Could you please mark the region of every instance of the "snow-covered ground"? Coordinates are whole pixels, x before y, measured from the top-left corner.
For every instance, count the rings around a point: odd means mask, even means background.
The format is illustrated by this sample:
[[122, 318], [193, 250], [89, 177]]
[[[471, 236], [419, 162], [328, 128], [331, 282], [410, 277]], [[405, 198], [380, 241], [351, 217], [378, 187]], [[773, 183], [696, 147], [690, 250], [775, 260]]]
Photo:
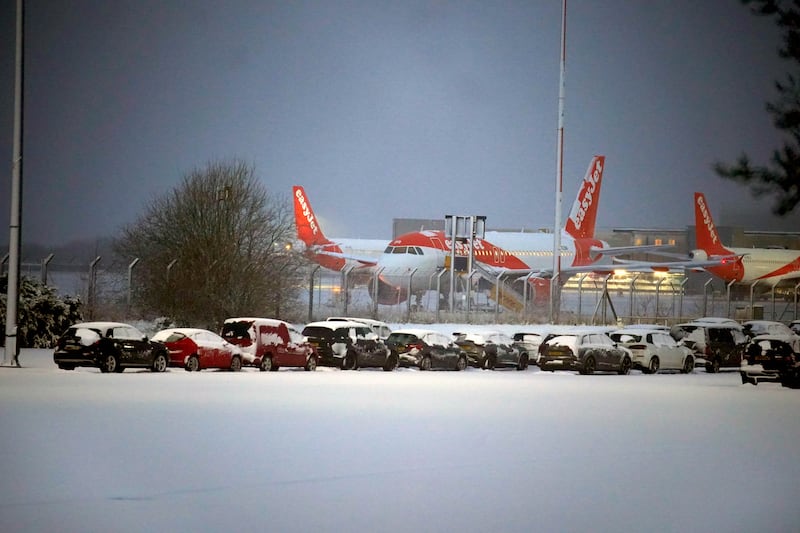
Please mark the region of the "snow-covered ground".
[[0, 368], [0, 532], [280, 531], [385, 532], [399, 531], [546, 532], [595, 531], [796, 532], [800, 523], [800, 392], [772, 384], [742, 385], [737, 372], [645, 375], [635, 371], [628, 376], [515, 371], [420, 372], [409, 368], [396, 371], [282, 370], [276, 373], [172, 370], [165, 374], [129, 370], [109, 376], [91, 368], [60, 372], [53, 364], [51, 350], [22, 350], [23, 369]]

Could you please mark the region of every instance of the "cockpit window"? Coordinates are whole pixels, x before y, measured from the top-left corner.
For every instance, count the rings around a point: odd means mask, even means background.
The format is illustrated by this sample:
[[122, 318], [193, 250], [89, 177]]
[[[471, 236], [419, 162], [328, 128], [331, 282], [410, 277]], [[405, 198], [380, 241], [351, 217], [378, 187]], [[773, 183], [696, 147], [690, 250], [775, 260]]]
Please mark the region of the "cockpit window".
[[403, 246], [397, 246], [399, 247], [395, 247], [392, 253], [397, 254], [403, 254], [407, 253], [407, 247]]

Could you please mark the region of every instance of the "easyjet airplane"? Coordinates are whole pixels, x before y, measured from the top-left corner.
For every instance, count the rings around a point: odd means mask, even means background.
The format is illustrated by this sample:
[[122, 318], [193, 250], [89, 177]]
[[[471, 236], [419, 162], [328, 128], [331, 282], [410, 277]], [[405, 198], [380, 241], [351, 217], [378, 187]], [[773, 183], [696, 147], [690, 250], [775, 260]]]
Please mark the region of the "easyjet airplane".
[[722, 259], [721, 264], [704, 269], [728, 282], [732, 281], [747, 284], [760, 283], [765, 287], [773, 287], [781, 281], [792, 279], [800, 279], [800, 250], [761, 248], [737, 248], [724, 246], [721, 242], [703, 193], [695, 192], [694, 199], [697, 250], [693, 250], [690, 255], [693, 259], [702, 260]]
[[[359, 248], [365, 252], [368, 244], [376, 241], [354, 240], [350, 242], [328, 240], [323, 235], [302, 187], [294, 186], [294, 192], [298, 237], [306, 244], [308, 257], [325, 267], [337, 270], [352, 267], [370, 275], [378, 273], [379, 278], [377, 299], [379, 303], [393, 304], [405, 301], [408, 296], [408, 282], [411, 275], [411, 293], [429, 289], [432, 276], [442, 270], [452, 249], [451, 239], [441, 231], [420, 231], [402, 235], [384, 245], [384, 252], [377, 258], [351, 253]], [[613, 256], [665, 248], [661, 246], [610, 247], [606, 242], [594, 238], [596, 219], [605, 161], [605, 157], [598, 155], [592, 159], [561, 235], [562, 281], [569, 275], [579, 272], [610, 272], [619, 267], [612, 262]], [[474, 239], [474, 259], [489, 276], [504, 273], [530, 276], [530, 283], [536, 287], [538, 293], [548, 293], [553, 264], [554, 235], [547, 233], [520, 233], [487, 231], [483, 239]], [[467, 243], [456, 242], [456, 256], [466, 256], [469, 252]], [[352, 245], [348, 252], [346, 244]]]

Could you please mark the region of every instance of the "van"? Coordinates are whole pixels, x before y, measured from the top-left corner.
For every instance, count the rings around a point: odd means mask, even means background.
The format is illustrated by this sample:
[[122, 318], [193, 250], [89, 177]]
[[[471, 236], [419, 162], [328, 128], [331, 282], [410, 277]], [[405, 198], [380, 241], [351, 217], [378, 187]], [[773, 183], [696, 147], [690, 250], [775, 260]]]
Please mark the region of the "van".
[[713, 322], [705, 320], [679, 324], [672, 327], [670, 331], [672, 337], [692, 350], [695, 355], [695, 360], [704, 365], [707, 372], [716, 373], [722, 368], [739, 368], [742, 360], [747, 341], [742, 326], [735, 322]]
[[246, 356], [244, 360], [252, 361], [252, 365], [257, 367], [262, 371], [277, 371], [281, 366], [294, 367], [301, 367], [307, 370], [316, 370], [317, 357], [312, 346], [299, 331], [290, 324], [277, 319], [246, 317], [225, 319], [220, 336], [240, 348]]

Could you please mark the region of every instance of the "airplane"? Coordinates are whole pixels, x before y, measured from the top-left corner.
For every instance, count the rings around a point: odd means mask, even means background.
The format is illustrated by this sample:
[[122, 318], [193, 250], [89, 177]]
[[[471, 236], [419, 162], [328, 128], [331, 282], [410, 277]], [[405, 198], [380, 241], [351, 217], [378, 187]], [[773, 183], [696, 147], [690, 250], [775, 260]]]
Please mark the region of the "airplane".
[[727, 247], [722, 244], [704, 195], [695, 191], [694, 199], [696, 242], [698, 248], [689, 253], [689, 257], [696, 260], [707, 260], [722, 259], [721, 265], [709, 266], [704, 269], [725, 281], [753, 285], [761, 282], [764, 288], [773, 288], [779, 283], [786, 280], [800, 280], [800, 250], [761, 248], [743, 248]]

